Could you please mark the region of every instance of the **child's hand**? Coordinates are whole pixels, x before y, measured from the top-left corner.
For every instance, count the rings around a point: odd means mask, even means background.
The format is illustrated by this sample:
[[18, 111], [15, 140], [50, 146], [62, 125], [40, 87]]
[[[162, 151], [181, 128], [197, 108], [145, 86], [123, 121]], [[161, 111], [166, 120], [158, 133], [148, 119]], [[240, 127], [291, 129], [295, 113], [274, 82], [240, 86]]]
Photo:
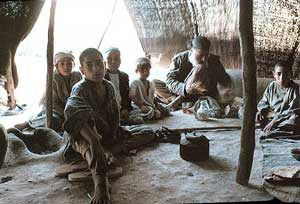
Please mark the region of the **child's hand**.
[[161, 117], [161, 112], [159, 110], [155, 110], [155, 117], [156, 119], [160, 119]]
[[150, 108], [148, 106], [142, 105], [140, 109], [141, 109], [142, 113], [146, 113], [150, 111]]
[[270, 132], [271, 131], [274, 126], [275, 128], [275, 121], [273, 120], [270, 122], [264, 127], [263, 132]]
[[128, 110], [124, 109], [123, 109], [120, 114], [120, 117], [123, 118], [128, 118], [129, 114]]
[[260, 121], [264, 120], [264, 118], [265, 118], [261, 112], [257, 112], [255, 120], [257, 122], [262, 122]]

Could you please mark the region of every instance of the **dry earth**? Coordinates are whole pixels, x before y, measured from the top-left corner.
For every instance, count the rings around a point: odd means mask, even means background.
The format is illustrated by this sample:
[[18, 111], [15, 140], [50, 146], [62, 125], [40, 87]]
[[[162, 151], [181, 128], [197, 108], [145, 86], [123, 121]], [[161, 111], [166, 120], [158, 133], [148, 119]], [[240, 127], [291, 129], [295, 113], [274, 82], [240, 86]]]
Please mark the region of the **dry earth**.
[[[113, 203], [127, 204], [154, 203], [203, 203], [257, 201], [268, 201], [274, 198], [262, 189], [262, 168], [261, 164], [262, 156], [262, 152], [258, 142], [256, 144], [253, 166], [249, 186], [242, 186], [236, 183], [235, 181], [240, 145], [240, 130], [233, 130], [231, 131], [216, 131], [204, 132], [202, 133], [210, 139], [210, 156], [207, 161], [195, 163], [188, 162], [182, 159], [179, 154], [179, 146], [175, 144], [163, 143], [159, 143], [151, 144], [142, 149], [139, 149], [136, 156], [123, 156], [119, 158], [119, 162], [123, 169], [124, 173], [122, 177], [111, 180], [112, 188], [112, 195]], [[54, 176], [54, 168], [61, 164], [61, 159], [57, 156], [46, 158], [15, 166], [5, 166], [0, 171], [0, 178], [11, 176], [13, 180], [0, 184], [0, 204], [12, 203], [23, 204], [51, 204], [55, 203], [74, 204], [88, 203], [87, 193], [92, 194], [92, 182], [85, 182], [71, 183], [65, 178], [58, 178]], [[186, 116], [188, 122], [184, 125], [184, 120], [178, 120], [183, 114], [175, 113], [178, 117], [171, 116], [166, 123], [161, 121], [157, 125], [151, 124], [152, 127], [158, 127], [164, 124], [176, 124], [177, 127], [210, 126], [213, 122], [206, 123], [192, 120], [192, 116]], [[239, 124], [239, 120], [228, 120], [223, 123], [229, 125]]]

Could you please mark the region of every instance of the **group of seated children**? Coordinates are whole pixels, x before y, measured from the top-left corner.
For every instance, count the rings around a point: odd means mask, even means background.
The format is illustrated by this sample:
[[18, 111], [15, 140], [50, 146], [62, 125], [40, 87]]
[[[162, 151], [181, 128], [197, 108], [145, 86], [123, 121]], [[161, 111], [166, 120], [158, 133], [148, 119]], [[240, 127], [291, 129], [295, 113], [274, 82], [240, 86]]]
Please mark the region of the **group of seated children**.
[[[129, 88], [129, 78], [127, 74], [119, 70], [121, 61], [120, 50], [116, 48], [110, 48], [105, 51], [104, 58], [99, 50], [92, 48], [88, 48], [82, 52], [79, 58], [80, 64], [80, 71], [84, 76], [83, 80], [80, 73], [72, 70], [74, 66], [74, 56], [70, 53], [64, 52], [60, 52], [55, 55], [54, 60], [55, 69], [53, 77], [53, 106], [52, 129], [60, 132], [63, 131], [68, 141], [68, 145], [67, 149], [71, 148], [85, 159], [91, 172], [94, 184], [94, 194], [91, 203], [109, 203], [110, 198], [109, 194], [107, 173], [108, 169], [108, 161], [107, 154], [113, 147], [121, 144], [125, 145], [127, 150], [131, 149], [130, 145], [139, 143], [141, 145], [149, 143], [154, 138], [124, 138], [124, 131], [120, 125], [121, 121], [135, 123], [144, 123], [145, 120], [158, 119], [165, 115], [169, 112], [155, 101], [153, 84], [147, 79], [150, 73], [151, 64], [149, 59], [145, 58], [138, 58], [136, 65], [136, 73], [140, 78], [132, 82]], [[29, 127], [33, 128], [45, 126], [46, 116], [45, 95], [43, 98], [43, 110], [36, 116], [22, 124], [14, 126], [21, 130]]]
[[[160, 118], [168, 114], [168, 110], [156, 101], [154, 96], [155, 90], [153, 83], [146, 79], [149, 77], [151, 66], [150, 59], [143, 57], [137, 59], [135, 69], [138, 79], [134, 80], [129, 87], [129, 78], [127, 74], [119, 70], [121, 62], [121, 54], [119, 48], [110, 48], [105, 51], [103, 56], [99, 50], [92, 48], [88, 48], [82, 52], [79, 59], [80, 63], [80, 71], [84, 76], [83, 80], [78, 72], [71, 71], [74, 65], [74, 58], [72, 54], [60, 52], [55, 55], [55, 65], [56, 69], [54, 73], [53, 88], [53, 114], [57, 130], [62, 128], [69, 141], [69, 145], [87, 161], [94, 183], [94, 194], [91, 203], [110, 203], [110, 198], [108, 184], [108, 160], [105, 152], [113, 146], [127, 139], [123, 137], [120, 125], [120, 121], [136, 121], [143, 122], [147, 120]], [[299, 85], [290, 80], [290, 71], [287, 65], [279, 62], [275, 67], [274, 74], [275, 81], [270, 84], [266, 90], [262, 99], [258, 105], [257, 121], [265, 124], [264, 130], [268, 131], [279, 128], [286, 130], [299, 131], [299, 107], [300, 109]], [[269, 117], [270, 109], [273, 113], [271, 120]]]
[[[73, 86], [70, 96], [67, 101], [66, 106], [64, 111], [65, 115], [64, 130], [69, 141], [69, 145], [87, 161], [92, 177], [94, 184], [94, 194], [91, 203], [109, 203], [110, 199], [108, 184], [108, 160], [106, 152], [109, 149], [125, 140], [132, 140], [132, 138], [124, 138], [124, 134], [122, 134], [122, 129], [119, 125], [120, 119], [120, 110], [127, 110], [122, 113], [123, 117], [129, 114], [130, 108], [129, 103], [127, 109], [122, 109], [122, 92], [115, 94], [116, 90], [121, 92], [121, 77], [117, 77], [112, 74], [119, 74], [128, 83], [128, 77], [125, 73], [118, 71], [120, 63], [120, 52], [116, 49], [110, 49], [106, 54], [106, 63], [108, 67], [108, 77], [114, 82], [112, 83], [105, 79], [105, 68], [103, 56], [97, 49], [92, 48], [88, 48], [81, 53], [80, 58], [80, 71], [85, 77]], [[145, 79], [149, 76], [150, 63], [146, 67], [146, 75], [139, 80], [147, 82], [146, 87], [142, 83], [139, 87], [146, 90], [144, 98], [145, 102], [139, 101], [141, 96], [139, 94], [137, 106], [142, 109], [154, 108], [153, 97], [149, 95], [154, 93], [149, 91], [150, 82]], [[147, 144], [147, 138], [142, 139], [138, 139], [139, 143]], [[135, 98], [133, 94], [129, 95]], [[128, 92], [127, 86], [125, 90]], [[145, 104], [146, 101], [150, 104]]]
[[143, 123], [148, 120], [159, 119], [167, 115], [169, 110], [156, 101], [155, 96], [155, 90], [153, 84], [147, 78], [149, 77], [150, 73], [151, 64], [149, 59], [145, 57], [137, 58], [135, 65], [135, 71], [139, 78], [133, 81], [129, 87], [129, 78], [127, 74], [119, 70], [121, 62], [121, 54], [119, 48], [111, 47], [104, 51], [104, 55], [105, 65], [106, 70], [105, 79], [111, 81], [115, 89], [116, 97], [120, 110], [120, 114], [121, 124], [136, 124]]
[[[105, 74], [104, 78], [112, 83], [115, 91], [115, 95], [120, 112], [120, 124], [138, 124], [143, 123], [147, 120], [158, 119], [168, 114], [168, 110], [155, 101], [154, 90], [151, 82], [147, 80], [150, 72], [151, 64], [147, 58], [141, 58], [143, 61], [137, 60], [136, 67], [136, 73], [140, 75], [141, 66], [147, 67], [148, 71], [148, 75], [143, 77], [142, 81], [148, 81], [144, 84], [140, 84], [139, 89], [145, 90], [145, 92], [137, 92], [135, 82], [133, 82], [131, 87], [129, 87], [129, 78], [127, 74], [119, 69], [121, 62], [121, 54], [119, 48], [112, 47], [105, 50], [104, 55]], [[55, 68], [53, 76], [52, 96], [53, 108], [52, 124], [51, 128], [59, 132], [63, 131], [62, 126], [64, 120], [64, 110], [66, 102], [71, 92], [73, 85], [82, 79], [80, 72], [72, 70], [75, 66], [74, 57], [70, 52], [58, 52], [54, 57], [54, 64]], [[45, 102], [46, 96], [45, 92], [39, 104], [42, 105], [42, 110], [36, 115], [32, 117], [26, 122], [15, 125], [16, 128], [22, 131], [27, 128], [46, 127], [46, 104]], [[151, 84], [151, 88], [147, 86]], [[136, 97], [135, 94], [139, 94]]]

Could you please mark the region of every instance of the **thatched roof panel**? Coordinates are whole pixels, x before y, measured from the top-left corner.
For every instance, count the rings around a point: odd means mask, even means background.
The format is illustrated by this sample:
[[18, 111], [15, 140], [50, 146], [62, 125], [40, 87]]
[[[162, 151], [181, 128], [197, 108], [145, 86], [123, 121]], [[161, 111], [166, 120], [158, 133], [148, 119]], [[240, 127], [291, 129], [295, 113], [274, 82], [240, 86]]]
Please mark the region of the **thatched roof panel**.
[[[299, 48], [294, 57], [293, 54], [293, 48], [296, 42], [300, 40], [299, 36], [300, 34], [300, 0], [294, 0], [285, 1], [281, 0], [256, 0], [254, 6], [254, 30], [256, 54], [256, 58], [258, 66], [258, 74], [261, 76], [271, 76], [274, 64], [279, 60], [289, 60], [293, 65], [294, 73], [298, 66], [299, 68], [299, 63], [297, 63], [299, 55]], [[295, 59], [294, 63], [291, 62]]]
[[[161, 0], [151, 0], [147, 1], [139, 0], [125, 0], [127, 6], [133, 20], [145, 52], [152, 54], [160, 54], [165, 61], [166, 66], [173, 54], [182, 50], [187, 49], [187, 44], [189, 40], [198, 34], [207, 36], [212, 41], [211, 52], [220, 56], [226, 68], [241, 68], [239, 38], [239, 0], [180, 0], [173, 1]], [[295, 45], [299, 42], [300, 24], [300, 0], [254, 0], [254, 32], [257, 63], [258, 72], [259, 76], [271, 76], [271, 72], [276, 61], [280, 59], [289, 60], [293, 65], [293, 69], [295, 73], [299, 73], [299, 49]]]

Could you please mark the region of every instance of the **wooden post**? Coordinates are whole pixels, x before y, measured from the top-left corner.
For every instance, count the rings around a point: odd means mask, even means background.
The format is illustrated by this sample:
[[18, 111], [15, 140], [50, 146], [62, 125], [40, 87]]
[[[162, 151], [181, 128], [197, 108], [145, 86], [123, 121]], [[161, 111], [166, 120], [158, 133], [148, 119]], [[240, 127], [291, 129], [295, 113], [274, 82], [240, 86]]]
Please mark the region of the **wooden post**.
[[5, 157], [7, 149], [7, 134], [6, 130], [3, 125], [0, 124], [0, 170], [5, 160]]
[[239, 27], [240, 36], [241, 54], [243, 74], [243, 92], [244, 102], [243, 123], [241, 133], [241, 139], [239, 159], [237, 173], [236, 178], [236, 182], [243, 185], [247, 185], [249, 181], [253, 160], [253, 157], [255, 145], [255, 128], [256, 100], [256, 87], [257, 83], [256, 76], [256, 65], [254, 47], [253, 24], [253, 0], [240, 0]]
[[52, 95], [53, 67], [53, 62], [54, 42], [54, 26], [55, 16], [56, 0], [52, 0], [51, 4], [50, 13], [49, 24], [48, 31], [48, 35], [47, 54], [47, 74], [46, 93], [46, 127], [51, 128], [53, 124], [52, 123], [52, 106], [53, 108], [52, 99]]
[[6, 85], [6, 89], [8, 98], [7, 100], [7, 104], [9, 108], [10, 109], [14, 109], [16, 105], [16, 101], [14, 93], [15, 89], [13, 75], [12, 71], [13, 67], [13, 57], [11, 51], [9, 53], [9, 63], [10, 61], [7, 71], [6, 78], [7, 80]]

